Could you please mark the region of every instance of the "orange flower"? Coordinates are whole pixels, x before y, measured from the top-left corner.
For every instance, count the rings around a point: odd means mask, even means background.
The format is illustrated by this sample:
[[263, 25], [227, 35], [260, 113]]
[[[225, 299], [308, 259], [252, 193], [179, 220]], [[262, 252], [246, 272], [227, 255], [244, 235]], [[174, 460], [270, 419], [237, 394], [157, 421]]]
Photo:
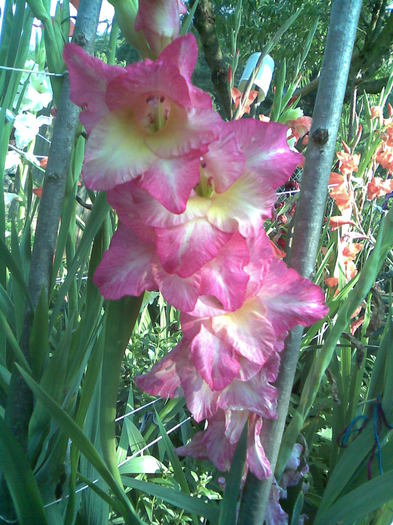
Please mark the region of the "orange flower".
[[[290, 127], [292, 131], [292, 135], [289, 139], [294, 137], [297, 141], [302, 138], [309, 133], [312, 123], [312, 118], [308, 116], [303, 116], [294, 120], [286, 121], [286, 125]], [[306, 145], [308, 141], [308, 137], [303, 140], [303, 144]]]
[[338, 278], [334, 277], [328, 277], [324, 279], [325, 284], [330, 288], [334, 288], [334, 287], [338, 286]]
[[42, 191], [43, 191], [42, 187], [38, 187], [40, 188], [35, 188], [32, 190], [35, 195], [39, 198], [43, 197], [42, 196]]
[[342, 254], [343, 252], [343, 256], [349, 259], [353, 260], [355, 259], [357, 254], [363, 249], [363, 245], [360, 243], [348, 243], [343, 249]]
[[[243, 111], [239, 117], [240, 118], [242, 117], [244, 113], [249, 114], [251, 109], [251, 106], [254, 101], [257, 97], [258, 96], [258, 92], [254, 90], [251, 90], [248, 96], [248, 99], [244, 106]], [[239, 105], [242, 99], [243, 95], [241, 91], [234, 87], [232, 89], [232, 99], [234, 103], [236, 110]]]
[[377, 152], [376, 159], [380, 166], [388, 171], [388, 173], [393, 174], [393, 147], [390, 147], [387, 142], [382, 143]]
[[361, 327], [364, 321], [364, 315], [357, 320], [351, 323], [350, 330], [352, 337], [358, 329], [359, 328]]
[[[350, 175], [354, 172], [357, 172], [359, 164], [360, 158], [360, 154], [353, 154], [349, 152], [345, 151], [337, 152], [337, 158], [339, 159], [340, 163], [339, 167], [340, 171], [343, 175]], [[346, 144], [344, 147], [345, 148]]]
[[368, 200], [373, 200], [376, 198], [384, 196], [389, 193], [393, 191], [393, 179], [384, 180], [380, 177], [374, 177], [368, 185], [367, 190], [367, 196]]
[[371, 113], [371, 117], [372, 119], [376, 118], [380, 118], [382, 115], [382, 108], [379, 106], [372, 106], [370, 109]]
[[333, 231], [345, 225], [350, 225], [355, 226], [355, 224], [353, 221], [342, 216], [334, 216], [330, 218], [329, 223], [330, 226], [332, 231]]
[[343, 175], [333, 172], [332, 171], [329, 181], [329, 185], [332, 186], [329, 190], [330, 196], [335, 201], [338, 208], [343, 214], [346, 212], [350, 214], [352, 206], [352, 199], [353, 193], [349, 190], [348, 185]]

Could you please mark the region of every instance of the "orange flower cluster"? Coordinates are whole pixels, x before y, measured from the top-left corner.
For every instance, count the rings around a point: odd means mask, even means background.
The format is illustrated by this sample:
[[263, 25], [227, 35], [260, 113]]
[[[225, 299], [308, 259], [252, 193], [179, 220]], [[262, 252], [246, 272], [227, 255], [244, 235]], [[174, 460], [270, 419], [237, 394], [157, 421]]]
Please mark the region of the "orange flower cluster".
[[338, 240], [338, 250], [337, 265], [333, 276], [325, 278], [325, 284], [330, 288], [334, 288], [338, 286], [339, 282], [339, 268], [341, 268], [341, 272], [345, 277], [346, 283], [354, 278], [357, 272], [355, 261], [358, 254], [362, 249], [364, 245], [347, 240], [351, 229], [355, 224], [352, 218], [352, 213], [354, 202], [354, 194], [351, 183], [351, 177], [354, 172], [357, 172], [360, 160], [360, 155], [351, 153], [350, 148], [343, 142], [343, 151], [337, 152], [337, 157], [339, 161], [339, 169], [340, 173], [332, 172], [330, 176], [329, 185], [330, 187], [329, 192], [331, 197], [335, 202], [337, 207], [341, 215], [330, 217], [329, 224], [332, 231], [340, 229], [341, 233]]
[[380, 110], [378, 114], [376, 107], [371, 108], [371, 112], [372, 116], [377, 113], [382, 123], [385, 128], [381, 135], [382, 141], [380, 146], [378, 149], [376, 159], [382, 168], [387, 170], [389, 174], [393, 174], [393, 120], [392, 116], [393, 114], [393, 110], [392, 106], [388, 103], [388, 110], [389, 118], [383, 120], [383, 116], [381, 108], [377, 108]]
[[393, 192], [393, 179], [384, 180], [380, 177], [373, 177], [368, 185], [367, 190], [367, 196], [368, 200], [373, 200], [380, 197], [387, 195], [389, 193]]
[[[251, 90], [248, 96], [248, 99], [244, 105], [243, 110], [239, 117], [240, 118], [245, 114], [243, 113], [249, 114], [251, 109], [251, 106], [257, 97], [259, 93], [255, 90]], [[234, 105], [234, 106], [236, 110], [241, 102], [243, 94], [240, 90], [234, 87], [232, 89], [232, 98]]]

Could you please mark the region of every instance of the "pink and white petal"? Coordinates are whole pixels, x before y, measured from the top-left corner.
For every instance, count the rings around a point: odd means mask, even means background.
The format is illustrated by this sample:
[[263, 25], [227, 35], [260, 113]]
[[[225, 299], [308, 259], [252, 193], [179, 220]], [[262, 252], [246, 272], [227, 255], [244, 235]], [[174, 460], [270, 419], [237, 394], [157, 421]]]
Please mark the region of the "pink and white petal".
[[255, 297], [246, 301], [242, 307], [234, 312], [214, 317], [212, 320], [212, 329], [215, 334], [233, 347], [238, 353], [254, 363], [262, 365], [267, 361], [274, 350], [276, 338], [273, 328], [266, 316], [266, 310]]
[[203, 266], [201, 270], [201, 280], [200, 295], [211, 295], [219, 299], [225, 310], [231, 311], [240, 308], [244, 301], [249, 277], [245, 270], [245, 266], [249, 261], [249, 256], [247, 243], [243, 237], [236, 233], [232, 237], [223, 247], [212, 261]]
[[146, 200], [151, 201], [147, 193], [139, 189], [136, 179], [134, 180], [120, 185], [116, 185], [113, 189], [107, 191], [106, 196], [108, 202], [111, 207], [114, 208], [121, 222], [126, 225], [132, 227], [136, 221], [140, 220], [137, 207], [135, 204], [135, 198], [134, 193], [139, 192], [146, 195]]
[[206, 153], [208, 149], [208, 145], [218, 137], [220, 128], [222, 121], [218, 114], [211, 110], [191, 108], [187, 110], [174, 103], [171, 106], [170, 111], [166, 125], [163, 129], [156, 133], [152, 133], [146, 136], [146, 144], [158, 157], [163, 158], [186, 155], [191, 152], [200, 156]]
[[150, 44], [149, 34], [153, 33], [170, 38], [175, 38], [178, 36], [180, 28], [180, 13], [178, 0], [139, 0], [138, 12], [135, 21], [135, 31], [143, 31]]
[[199, 373], [213, 391], [220, 391], [229, 385], [235, 378], [239, 376], [240, 366], [239, 362], [234, 353], [232, 348], [228, 346], [225, 342], [215, 336], [201, 323], [200, 331], [193, 339], [190, 347], [193, 362]]
[[83, 171], [84, 180], [87, 187], [94, 190], [103, 191], [108, 190], [133, 179], [140, 175], [156, 161], [156, 157], [146, 145], [143, 136], [133, 120], [124, 115], [112, 113], [106, 116], [95, 126], [90, 135], [87, 145]]
[[200, 285], [200, 277], [199, 273], [194, 274], [187, 278], [180, 277], [176, 274], [168, 274], [162, 267], [158, 260], [152, 267], [154, 278], [160, 290], [166, 301], [178, 309], [185, 312], [193, 310], [199, 295]]
[[184, 212], [186, 208], [188, 200], [193, 189], [198, 183], [200, 179], [199, 164], [200, 166], [200, 157], [188, 156], [179, 157], [164, 159], [160, 158], [143, 174], [139, 182], [140, 187], [147, 191], [153, 198], [157, 200], [169, 211], [176, 214], [180, 214]]
[[225, 434], [227, 438], [231, 444], [237, 444], [240, 439], [242, 431], [249, 417], [248, 411], [244, 410], [239, 411], [235, 410], [225, 410]]
[[193, 107], [203, 109], [212, 109], [212, 102], [209, 94], [192, 85], [191, 81], [191, 77], [194, 70], [198, 54], [198, 47], [195, 38], [191, 33], [176, 39], [171, 44], [166, 47], [160, 55], [159, 59], [166, 64], [171, 63], [175, 64], [179, 69], [181, 75], [187, 80], [192, 104]]
[[[131, 64], [125, 69], [126, 74], [113, 79], [108, 85], [105, 100], [107, 105], [111, 111], [121, 111], [127, 110], [136, 112], [140, 115], [144, 114], [148, 103], [152, 95], [158, 95], [161, 97], [166, 97], [171, 104], [179, 109], [192, 106], [189, 91], [188, 84], [185, 78], [181, 75], [177, 66], [171, 63], [165, 63], [161, 60], [152, 61], [146, 60], [144, 61]], [[137, 107], [134, 106], [137, 99], [139, 102]]]
[[203, 156], [203, 167], [210, 181], [211, 178], [214, 183], [214, 188], [216, 192], [221, 193], [225, 191], [242, 175], [245, 163], [245, 158], [237, 143], [235, 135], [232, 130], [228, 127], [226, 122], [223, 122], [221, 132], [219, 138], [210, 144], [208, 152]]
[[189, 410], [197, 422], [213, 417], [216, 413], [217, 409], [217, 403], [218, 393], [211, 390], [206, 382], [202, 378], [188, 356], [186, 364], [178, 368], [178, 373], [180, 377], [186, 403]]
[[209, 459], [220, 471], [225, 471], [229, 470], [236, 445], [230, 443], [225, 437], [225, 420], [222, 414], [220, 417], [209, 421], [208, 428], [204, 431], [194, 435], [190, 443], [185, 446], [176, 449], [177, 454], [184, 456], [188, 456], [200, 459]]
[[168, 229], [160, 228], [155, 228], [157, 243], [157, 253], [161, 263], [165, 270], [169, 273], [176, 273], [182, 277], [188, 277], [199, 270], [202, 266], [214, 258], [222, 247], [229, 241], [231, 234], [225, 233], [212, 226], [206, 219], [202, 218]]
[[227, 313], [222, 304], [216, 297], [208, 295], [201, 295], [198, 299], [194, 309], [190, 314], [193, 315], [187, 321], [187, 329], [189, 324], [195, 324], [195, 322], [200, 322], [201, 319], [205, 320], [216, 316], [223, 315]]
[[272, 419], [276, 419], [276, 409], [278, 393], [277, 389], [268, 383], [265, 378], [263, 370], [246, 382], [235, 380], [224, 390], [221, 393], [218, 400], [218, 406], [224, 410], [235, 410], [239, 411], [244, 410], [257, 414], [262, 417]]
[[268, 318], [271, 322], [276, 333], [280, 337], [285, 337], [287, 332], [297, 325], [310, 326], [327, 315], [328, 311], [322, 289], [302, 277], [294, 270], [287, 267], [286, 264], [279, 260], [273, 260], [267, 273], [264, 278], [263, 283], [258, 295], [262, 307], [266, 309]]
[[250, 425], [249, 429], [247, 453], [246, 461], [251, 472], [259, 479], [267, 479], [272, 475], [269, 461], [266, 456], [260, 439], [260, 434], [262, 427], [262, 418], [251, 417], [250, 420]]
[[180, 73], [187, 81], [191, 82], [191, 77], [195, 67], [198, 56], [198, 46], [195, 37], [190, 33], [186, 35], [176, 39], [168, 46], [162, 52], [159, 57], [159, 60], [166, 64], [171, 63], [178, 67]]
[[158, 396], [165, 398], [169, 398], [180, 397], [182, 394], [180, 378], [179, 377], [176, 366], [178, 359], [181, 359], [181, 350], [180, 345], [178, 345], [158, 363], [153, 367], [151, 371], [146, 374], [140, 376], [136, 376], [134, 380], [139, 389], [151, 395]]
[[247, 296], [256, 296], [262, 284], [264, 276], [269, 270], [271, 262], [274, 258], [274, 252], [270, 241], [265, 232], [264, 228], [262, 227], [256, 236], [247, 237], [247, 242], [249, 254], [249, 264], [244, 268], [249, 277], [247, 289]]
[[117, 186], [107, 192], [107, 198], [108, 202], [116, 211], [121, 221], [131, 226], [137, 221], [143, 221], [146, 225], [166, 228], [182, 224], [197, 216], [203, 217], [208, 206], [208, 202], [204, 203], [204, 199], [199, 198], [190, 200], [187, 206], [187, 212], [182, 214], [176, 214], [172, 213], [140, 187], [140, 179], [138, 179], [122, 185]]
[[262, 122], [252, 119], [242, 119], [231, 122], [232, 129], [235, 131], [238, 142], [246, 157], [246, 168], [259, 174], [262, 184], [266, 189], [275, 190], [285, 183], [293, 173], [297, 166], [301, 163], [303, 156], [299, 153], [293, 152], [289, 147], [287, 141], [287, 135], [288, 127], [278, 123], [272, 122]]
[[94, 276], [94, 283], [99, 289], [104, 298], [108, 300], [117, 300], [125, 296], [139, 296], [144, 290], [156, 290], [157, 288], [152, 272], [151, 266], [154, 247], [151, 243], [147, 243], [138, 238], [132, 230], [121, 224], [120, 224], [112, 240], [109, 250], [105, 252], [104, 256], [97, 269]]
[[108, 109], [105, 103], [105, 95], [108, 83], [112, 79], [117, 76], [125, 74], [125, 69], [115, 66], [109, 66], [100, 60], [93, 57], [86, 53], [80, 46], [71, 43], [64, 46], [63, 57], [68, 69], [70, 81], [70, 99], [77, 105], [83, 108], [80, 118], [87, 131], [90, 133], [95, 124], [107, 115]]
[[208, 220], [222, 231], [229, 232], [239, 231], [245, 237], [258, 235], [263, 223], [263, 218], [270, 217], [273, 204], [276, 200], [276, 193], [265, 186], [255, 173], [245, 172], [228, 190], [223, 193], [215, 194], [208, 214]]

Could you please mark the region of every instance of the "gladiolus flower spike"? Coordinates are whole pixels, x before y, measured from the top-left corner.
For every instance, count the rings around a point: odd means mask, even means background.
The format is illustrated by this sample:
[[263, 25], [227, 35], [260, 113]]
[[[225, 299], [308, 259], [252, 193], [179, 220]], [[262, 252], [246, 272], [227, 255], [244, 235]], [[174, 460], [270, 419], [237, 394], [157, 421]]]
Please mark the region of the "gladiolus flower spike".
[[218, 469], [228, 470], [245, 422], [249, 421], [246, 468], [262, 479], [272, 474], [259, 437], [263, 420], [275, 418], [278, 393], [275, 384], [285, 337], [296, 324], [308, 326], [328, 314], [322, 291], [279, 260], [263, 228], [264, 220], [271, 217], [277, 188], [287, 182], [303, 157], [288, 147], [286, 126], [252, 119], [224, 122], [212, 109], [210, 97], [190, 83], [197, 56], [197, 46], [193, 35], [178, 38], [168, 45], [155, 61], [148, 60], [122, 68], [109, 66], [90, 56], [74, 45], [66, 46], [64, 56], [69, 69], [72, 101], [82, 107], [81, 120], [89, 134], [83, 171], [85, 184], [92, 190], [107, 190], [107, 200], [120, 217], [118, 229], [94, 276], [94, 281], [105, 299], [115, 300], [128, 295], [139, 295], [146, 290], [159, 290], [168, 302], [180, 310], [184, 339], [147, 374], [136, 378], [139, 387], [152, 395], [167, 397], [184, 396], [195, 421], [208, 420], [207, 431], [196, 434], [190, 443], [178, 449], [179, 454], [210, 459]]

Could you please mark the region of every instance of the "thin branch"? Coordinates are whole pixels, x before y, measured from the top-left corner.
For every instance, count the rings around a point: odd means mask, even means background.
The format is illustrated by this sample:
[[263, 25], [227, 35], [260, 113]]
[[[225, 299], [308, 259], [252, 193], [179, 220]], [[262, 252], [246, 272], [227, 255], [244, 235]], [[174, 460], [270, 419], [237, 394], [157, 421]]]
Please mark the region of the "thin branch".
[[[361, 0], [335, 0], [332, 5], [329, 29], [310, 135], [310, 142], [307, 149], [305, 166], [302, 181], [302, 188], [296, 211], [293, 244], [289, 256], [289, 264], [304, 276], [311, 277], [314, 269], [326, 200], [328, 183], [346, 87], [361, 6]], [[290, 335], [287, 340], [277, 384], [279, 395], [277, 411], [277, 420], [264, 422], [261, 439], [274, 473], [288, 410], [302, 336], [302, 328], [298, 327]], [[239, 525], [263, 525], [273, 478], [261, 482], [252, 476], [248, 476], [239, 516]]]
[[228, 68], [224, 61], [222, 52], [219, 43], [215, 27], [215, 18], [213, 12], [212, 5], [210, 0], [199, 0], [194, 17], [194, 24], [200, 36], [203, 47], [206, 60], [211, 72], [211, 78], [226, 117], [229, 119], [231, 115], [231, 95], [229, 90], [228, 75]]

